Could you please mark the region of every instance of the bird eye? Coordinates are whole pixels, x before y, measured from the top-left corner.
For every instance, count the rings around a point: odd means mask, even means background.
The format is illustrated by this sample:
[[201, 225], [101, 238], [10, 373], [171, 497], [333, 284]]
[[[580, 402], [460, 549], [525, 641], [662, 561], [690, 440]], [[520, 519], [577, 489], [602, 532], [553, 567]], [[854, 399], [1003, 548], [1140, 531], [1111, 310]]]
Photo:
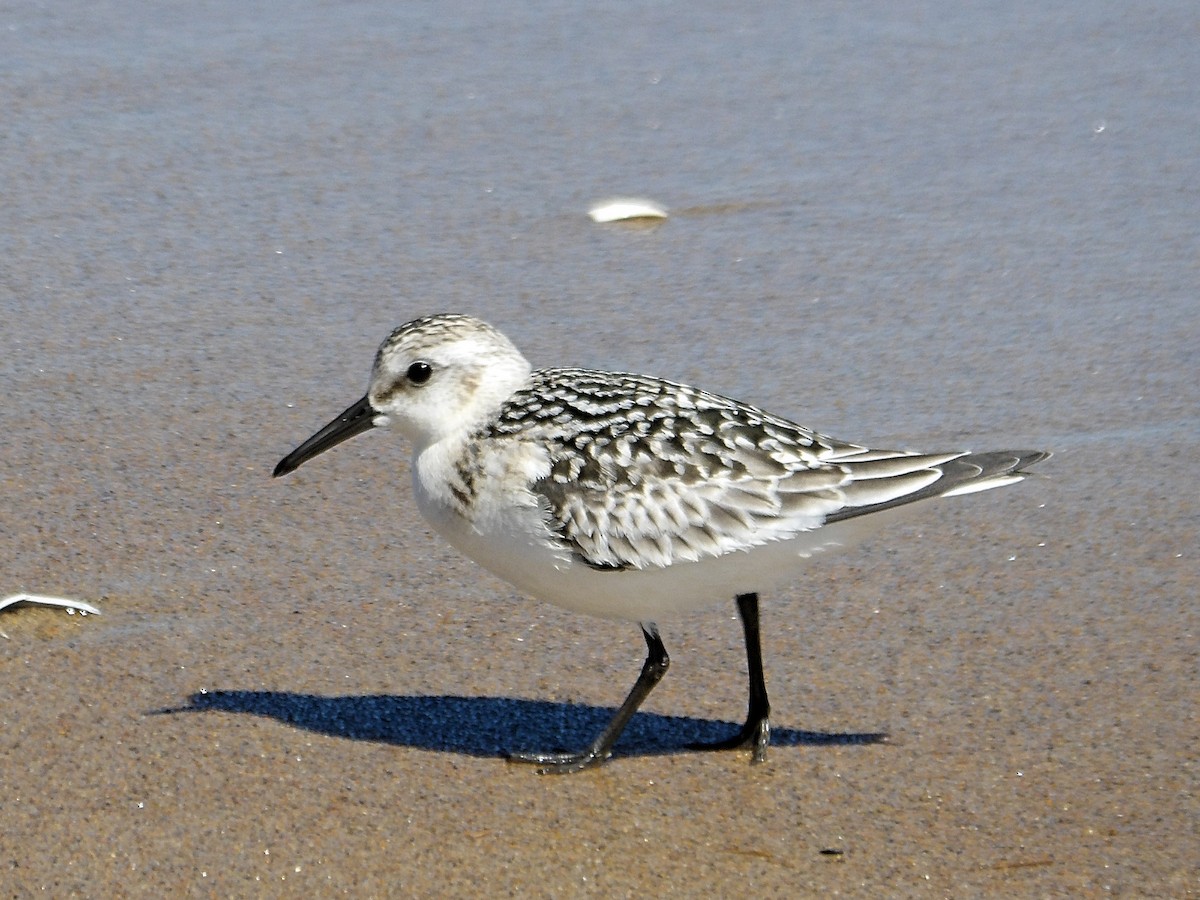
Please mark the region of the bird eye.
[[432, 374], [432, 367], [426, 362], [422, 361], [418, 361], [411, 364], [408, 369], [406, 374], [410, 382], [417, 385], [421, 385], [428, 381]]

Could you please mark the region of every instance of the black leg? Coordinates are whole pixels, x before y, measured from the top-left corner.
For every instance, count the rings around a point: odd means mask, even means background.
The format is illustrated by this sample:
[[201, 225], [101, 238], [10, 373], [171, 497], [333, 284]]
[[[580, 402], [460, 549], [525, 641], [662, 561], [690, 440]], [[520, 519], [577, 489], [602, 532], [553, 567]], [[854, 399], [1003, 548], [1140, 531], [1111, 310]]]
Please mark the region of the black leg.
[[749, 699], [747, 720], [739, 732], [731, 738], [717, 742], [692, 744], [692, 749], [715, 750], [749, 748], [753, 750], [752, 763], [764, 762], [769, 741], [769, 703], [766, 690], [761, 651], [758, 600], [757, 593], [737, 595], [736, 601], [743, 626], [749, 674]]
[[629, 694], [608, 725], [588, 748], [578, 753], [549, 753], [511, 754], [510, 760], [540, 764], [539, 774], [564, 774], [599, 765], [609, 758], [614, 744], [638, 708], [665, 674], [669, 666], [669, 656], [655, 626], [651, 624], [643, 624], [642, 629], [649, 650], [640, 674]]

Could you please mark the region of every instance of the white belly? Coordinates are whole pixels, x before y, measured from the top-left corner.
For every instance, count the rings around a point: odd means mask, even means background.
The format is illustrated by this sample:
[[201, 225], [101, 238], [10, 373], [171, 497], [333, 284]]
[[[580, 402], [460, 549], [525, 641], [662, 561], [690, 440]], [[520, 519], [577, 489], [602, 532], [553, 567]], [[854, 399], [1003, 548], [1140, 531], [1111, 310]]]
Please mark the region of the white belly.
[[618, 570], [595, 569], [550, 542], [538, 509], [501, 504], [496, 514], [473, 523], [423, 489], [419, 479], [413, 479], [419, 509], [435, 529], [457, 550], [525, 593], [564, 608], [601, 617], [642, 622], [659, 622], [683, 613], [731, 601], [737, 594], [765, 590], [795, 579], [816, 552], [847, 545], [875, 528], [856, 519], [802, 533], [797, 537], [694, 562], [681, 562], [664, 567]]

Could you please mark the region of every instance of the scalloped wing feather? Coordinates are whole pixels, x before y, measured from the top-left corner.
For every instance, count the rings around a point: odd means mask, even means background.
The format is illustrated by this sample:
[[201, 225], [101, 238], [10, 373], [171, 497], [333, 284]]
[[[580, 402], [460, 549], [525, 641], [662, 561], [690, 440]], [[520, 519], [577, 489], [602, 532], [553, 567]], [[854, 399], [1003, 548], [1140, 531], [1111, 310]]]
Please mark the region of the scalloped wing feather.
[[553, 539], [591, 566], [606, 569], [640, 569], [714, 557], [793, 537], [831, 522], [945, 493], [984, 489], [1012, 481], [1016, 467], [1042, 458], [1015, 454], [924, 453], [873, 449], [838, 441], [743, 403], [683, 385], [643, 376], [569, 369], [535, 371], [531, 387], [514, 397], [490, 430], [490, 437], [532, 442], [545, 454], [544, 474], [531, 485]]

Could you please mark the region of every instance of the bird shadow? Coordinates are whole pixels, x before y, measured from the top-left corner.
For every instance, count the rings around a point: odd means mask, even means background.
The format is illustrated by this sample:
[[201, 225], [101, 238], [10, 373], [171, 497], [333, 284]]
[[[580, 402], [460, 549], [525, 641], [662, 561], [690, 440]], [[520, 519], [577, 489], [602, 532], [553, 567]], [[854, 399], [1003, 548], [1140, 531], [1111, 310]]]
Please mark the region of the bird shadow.
[[[152, 714], [227, 712], [273, 718], [299, 728], [325, 735], [479, 757], [502, 757], [513, 751], [579, 749], [588, 744], [612, 717], [614, 710], [607, 707], [499, 697], [365, 695], [333, 697], [289, 692], [232, 690], [192, 693], [184, 706], [154, 710]], [[614, 750], [614, 757], [661, 755], [681, 752], [691, 743], [719, 741], [739, 730], [741, 723], [639, 712], [630, 722]], [[838, 746], [886, 743], [887, 733], [830, 733], [772, 727], [771, 742], [774, 746]]]

